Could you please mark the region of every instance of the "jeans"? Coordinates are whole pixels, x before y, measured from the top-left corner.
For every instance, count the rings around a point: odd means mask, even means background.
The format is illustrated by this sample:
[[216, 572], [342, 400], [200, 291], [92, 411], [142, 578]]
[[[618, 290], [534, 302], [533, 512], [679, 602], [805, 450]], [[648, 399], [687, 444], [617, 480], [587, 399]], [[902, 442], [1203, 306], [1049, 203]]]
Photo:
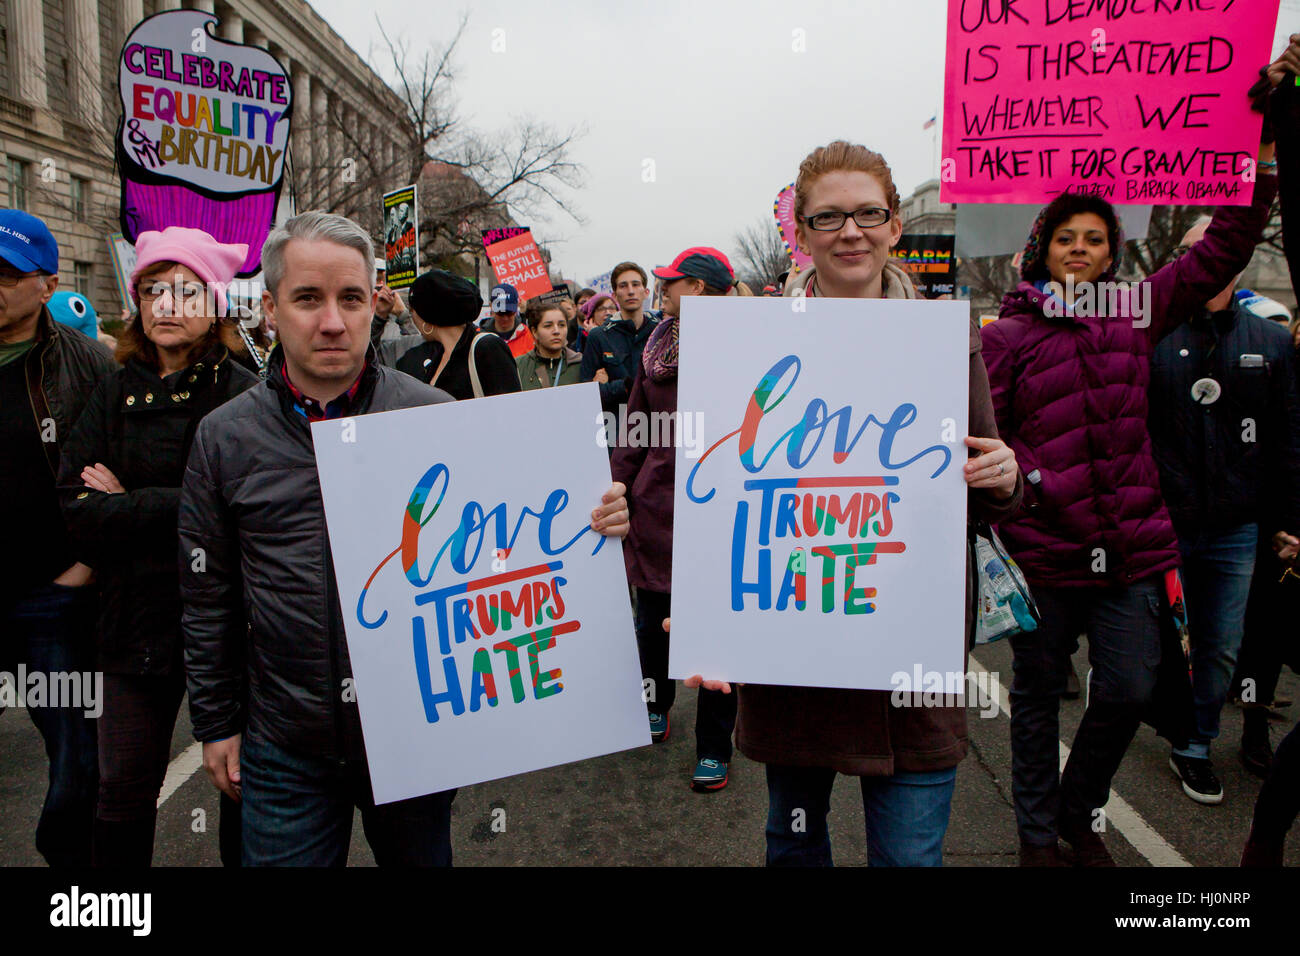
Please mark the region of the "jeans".
[[[920, 773], [898, 773], [888, 777], [860, 777], [866, 826], [869, 866], [942, 866], [942, 845], [948, 824], [956, 774], [956, 768]], [[766, 865], [771, 866], [833, 866], [827, 821], [830, 797], [836, 773], [833, 769], [766, 764], [769, 799], [769, 813], [766, 826]]]
[[1226, 698], [1243, 636], [1247, 603], [1255, 562], [1258, 529], [1255, 524], [1247, 524], [1221, 534], [1178, 539], [1183, 561], [1182, 573], [1190, 636], [1195, 728], [1186, 748], [1173, 751], [1190, 758], [1208, 758], [1212, 741], [1219, 735], [1221, 710]]
[[172, 674], [160, 676], [106, 674], [104, 680], [104, 703], [98, 731], [99, 755], [99, 787], [93, 834], [93, 864], [97, 867], [148, 867], [152, 860], [157, 813], [157, 801], [169, 761], [171, 739], [179, 707], [185, 691], [184, 671], [179, 668]]
[[379, 866], [418, 867], [451, 866], [450, 811], [455, 789], [378, 806], [373, 801], [367, 768], [363, 762], [349, 762], [292, 753], [257, 736], [245, 736], [240, 756], [242, 801], [243, 866], [346, 866], [355, 808], [360, 808], [364, 831]]
[[[670, 614], [670, 594], [638, 588], [636, 606], [636, 633], [643, 677], [650, 680], [647, 708], [650, 714], [667, 714], [675, 702], [676, 682], [668, 678], [669, 636], [662, 628], [662, 622]], [[737, 713], [737, 696], [735, 692], [726, 694], [701, 687], [699, 691], [695, 733], [697, 759], [713, 759], [728, 763], [733, 755], [732, 739]]]
[[[1013, 678], [1011, 694], [1012, 789], [1021, 843], [1039, 846], [1054, 845], [1060, 828], [1077, 829], [1091, 825], [1094, 810], [1106, 804], [1111, 780], [1139, 726], [1142, 709], [1151, 696], [1160, 659], [1161, 585], [1154, 577], [1123, 587], [1067, 589], [1035, 587], [1033, 592], [1043, 618], [1037, 630], [1012, 636]], [[1059, 705], [1080, 633], [1087, 633], [1092, 671], [1088, 706], [1073, 743], [1065, 771], [1059, 774]]]
[[[35, 846], [50, 866], [86, 866], [91, 861], [91, 833], [97, 787], [97, 754], [95, 721], [84, 714], [87, 707], [27, 707], [28, 713], [42, 737], [49, 761], [49, 784], [35, 834]], [[93, 587], [75, 588], [49, 584], [35, 588], [0, 610], [0, 670], [16, 676], [18, 663], [25, 663], [28, 674], [39, 672], [47, 676], [58, 673], [93, 673], [94, 664], [94, 630], [98, 597]]]

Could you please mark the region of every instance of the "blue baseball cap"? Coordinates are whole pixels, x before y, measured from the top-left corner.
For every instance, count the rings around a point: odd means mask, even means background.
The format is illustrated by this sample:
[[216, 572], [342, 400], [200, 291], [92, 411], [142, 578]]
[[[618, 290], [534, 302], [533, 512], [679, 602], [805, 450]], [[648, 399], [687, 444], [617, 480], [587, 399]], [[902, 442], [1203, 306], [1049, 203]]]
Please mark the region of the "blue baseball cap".
[[493, 313], [512, 313], [518, 311], [519, 299], [518, 292], [512, 284], [502, 283], [493, 287], [490, 292], [490, 308]]
[[58, 273], [58, 244], [42, 220], [21, 210], [5, 209], [0, 211], [0, 258], [21, 271], [38, 271], [51, 274]]

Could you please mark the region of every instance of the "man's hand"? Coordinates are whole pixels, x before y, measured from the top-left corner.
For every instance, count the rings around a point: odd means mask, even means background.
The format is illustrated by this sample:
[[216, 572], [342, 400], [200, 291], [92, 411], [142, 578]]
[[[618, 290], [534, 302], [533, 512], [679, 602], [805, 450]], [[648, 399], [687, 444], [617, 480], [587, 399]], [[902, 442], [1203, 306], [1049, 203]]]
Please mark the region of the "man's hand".
[[594, 374], [592, 381], [599, 383], [604, 384], [609, 382], [609, 375], [605, 369], [601, 368]]
[[84, 468], [81, 474], [84, 486], [106, 493], [125, 493], [125, 490], [112, 472], [103, 463], [96, 463], [95, 465]]
[[591, 528], [604, 536], [625, 537], [630, 527], [629, 516], [625, 495], [626, 487], [622, 482], [614, 482], [602, 497], [602, 505], [592, 512]]
[[1272, 536], [1272, 546], [1280, 559], [1286, 561], [1294, 559], [1300, 552], [1300, 539], [1284, 531], [1279, 531]]
[[[731, 694], [731, 684], [725, 681], [704, 679], [701, 675], [694, 675], [684, 679], [683, 684], [688, 688], [702, 687], [708, 690], [721, 692], [725, 694]], [[665, 618], [662, 625], [665, 632], [670, 632], [670, 618]]]
[[238, 802], [241, 798], [241, 780], [239, 760], [242, 738], [241, 733], [223, 740], [204, 743], [202, 749], [203, 766], [213, 784], [222, 792]]
[[1276, 88], [1285, 78], [1288, 72], [1294, 75], [1300, 75], [1300, 33], [1290, 35], [1288, 46], [1277, 59], [1266, 68], [1266, 75], [1271, 85]]
[[395, 294], [385, 283], [376, 288], [377, 299], [375, 310], [375, 315], [387, 319], [394, 309], [394, 304]]

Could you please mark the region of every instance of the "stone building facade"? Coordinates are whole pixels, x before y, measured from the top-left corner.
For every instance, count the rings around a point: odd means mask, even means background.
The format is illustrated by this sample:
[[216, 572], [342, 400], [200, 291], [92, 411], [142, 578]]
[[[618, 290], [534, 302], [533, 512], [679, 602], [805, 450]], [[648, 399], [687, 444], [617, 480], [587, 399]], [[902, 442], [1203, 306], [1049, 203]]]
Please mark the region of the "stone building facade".
[[377, 234], [380, 192], [411, 182], [413, 145], [402, 141], [403, 104], [358, 54], [303, 0], [14, 0], [0, 0], [0, 172], [3, 176], [3, 206], [26, 210], [46, 221], [60, 244], [61, 286], [86, 293], [102, 317], [116, 315], [120, 307], [106, 236], [118, 230], [119, 186], [114, 172], [113, 145], [120, 109], [117, 87], [118, 58], [127, 33], [144, 17], [170, 9], [194, 8], [218, 15], [217, 35], [267, 49], [289, 73], [294, 95], [290, 172], [285, 178], [297, 209], [322, 208], [354, 215]]

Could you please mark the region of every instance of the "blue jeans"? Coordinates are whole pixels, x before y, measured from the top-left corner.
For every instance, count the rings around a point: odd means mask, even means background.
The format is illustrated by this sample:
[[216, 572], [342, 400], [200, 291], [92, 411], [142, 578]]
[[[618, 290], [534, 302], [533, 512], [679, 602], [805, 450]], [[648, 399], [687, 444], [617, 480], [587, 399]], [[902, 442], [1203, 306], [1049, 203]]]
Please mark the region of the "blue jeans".
[[[889, 777], [860, 777], [870, 866], [941, 866], [942, 844], [947, 829], [956, 775], [955, 768], [923, 773], [898, 773]], [[766, 826], [766, 862], [768, 866], [833, 866], [827, 820], [831, 792], [836, 773], [833, 769], [766, 764], [770, 811]]]
[[[28, 713], [42, 737], [49, 761], [49, 785], [36, 829], [35, 846], [50, 866], [88, 866], [91, 861], [91, 834], [98, 784], [96, 723], [85, 715], [85, 707], [40, 707], [28, 707]], [[95, 655], [94, 632], [98, 595], [93, 587], [75, 588], [49, 584], [35, 588], [7, 606], [0, 606], [0, 670], [17, 677], [17, 664], [25, 663], [28, 675], [37, 671], [44, 674], [93, 672]]]
[[360, 808], [365, 835], [379, 866], [418, 867], [451, 866], [450, 811], [455, 789], [378, 806], [374, 804], [366, 765], [292, 753], [255, 736], [245, 736], [240, 756], [242, 791], [242, 861], [244, 866], [298, 866], [339, 867], [346, 866], [355, 808]]
[[1183, 562], [1182, 574], [1190, 635], [1195, 728], [1187, 747], [1173, 752], [1191, 758], [1209, 758], [1211, 742], [1219, 735], [1221, 710], [1227, 695], [1244, 631], [1245, 614], [1255, 562], [1258, 534], [1257, 524], [1247, 524], [1217, 535], [1202, 534], [1178, 540]]

